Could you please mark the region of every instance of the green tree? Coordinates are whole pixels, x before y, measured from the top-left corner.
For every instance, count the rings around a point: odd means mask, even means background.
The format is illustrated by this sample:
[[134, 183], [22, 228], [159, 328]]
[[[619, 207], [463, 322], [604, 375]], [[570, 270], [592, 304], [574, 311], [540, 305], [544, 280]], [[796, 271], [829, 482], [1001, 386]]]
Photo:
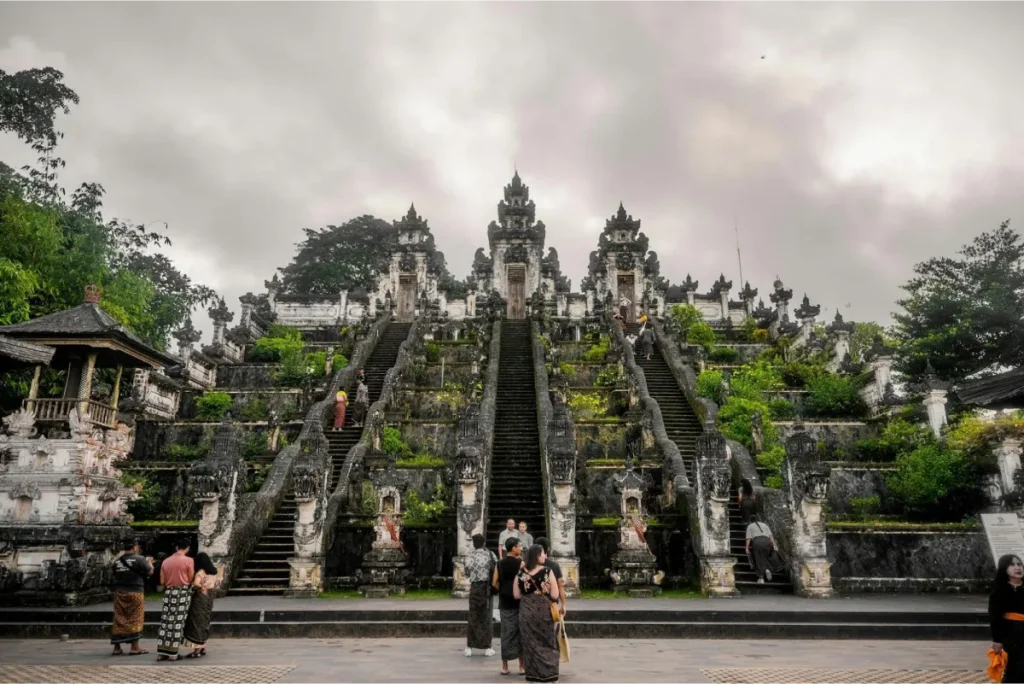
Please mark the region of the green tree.
[[902, 287], [910, 295], [897, 303], [904, 309], [896, 314], [895, 336], [900, 346], [897, 357], [898, 369], [911, 377], [919, 377], [929, 359], [937, 373], [946, 379], [959, 380], [976, 372], [998, 365], [1019, 366], [1024, 360], [1024, 248], [1018, 234], [1005, 220], [996, 231], [984, 233], [960, 250], [958, 258], [936, 257], [915, 266], [915, 277]]
[[281, 270], [284, 288], [287, 292], [328, 296], [357, 287], [371, 288], [379, 271], [397, 243], [397, 231], [391, 223], [369, 215], [362, 215], [339, 226], [331, 225], [319, 230], [305, 229], [306, 239], [298, 245], [298, 252], [290, 264]]
[[79, 96], [63, 83], [64, 74], [50, 67], [40, 69], [31, 69], [9, 74], [0, 69], [0, 132], [12, 132], [29, 144], [43, 143], [53, 146], [57, 144], [58, 134], [55, 129], [55, 119], [58, 111], [70, 112], [69, 103], [78, 104]]

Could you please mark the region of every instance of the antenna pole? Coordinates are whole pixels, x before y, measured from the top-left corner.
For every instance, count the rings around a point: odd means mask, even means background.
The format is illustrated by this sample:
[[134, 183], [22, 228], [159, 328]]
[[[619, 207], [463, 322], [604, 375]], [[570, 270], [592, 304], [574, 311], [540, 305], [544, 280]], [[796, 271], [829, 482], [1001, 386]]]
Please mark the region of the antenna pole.
[[742, 268], [742, 263], [740, 245], [738, 231], [738, 222], [734, 213], [734, 229], [736, 240], [736, 244], [740, 283], [740, 288], [744, 287], [744, 282]]

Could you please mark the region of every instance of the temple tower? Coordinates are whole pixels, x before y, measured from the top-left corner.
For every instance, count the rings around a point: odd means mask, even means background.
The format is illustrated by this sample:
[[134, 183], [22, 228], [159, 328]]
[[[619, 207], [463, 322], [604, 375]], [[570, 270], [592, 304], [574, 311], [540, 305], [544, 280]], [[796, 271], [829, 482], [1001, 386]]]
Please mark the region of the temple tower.
[[512, 319], [522, 319], [526, 317], [528, 303], [533, 294], [541, 289], [543, 253], [546, 230], [543, 222], [535, 221], [535, 204], [529, 198], [529, 190], [516, 171], [511, 182], [504, 189], [504, 198], [498, 205], [498, 221], [489, 223], [488, 234], [491, 256], [490, 263], [492, 274], [490, 287], [508, 301], [507, 316]]
[[649, 309], [653, 312], [660, 313], [664, 299], [665, 281], [660, 275], [660, 265], [656, 254], [652, 252], [648, 255], [649, 240], [640, 230], [641, 222], [627, 213], [621, 202], [618, 211], [606, 221], [606, 226], [599, 239], [598, 250], [591, 253], [588, 279], [584, 282], [583, 289], [593, 294], [595, 301], [612, 302], [617, 308], [622, 300], [628, 300], [627, 317], [630, 322], [635, 321], [639, 311]]
[[384, 303], [395, 307], [398, 321], [407, 322], [414, 320], [417, 304], [424, 295], [431, 300], [437, 298], [437, 278], [430, 275], [430, 256], [433, 240], [427, 221], [417, 214], [414, 205], [410, 205], [407, 214], [394, 224], [398, 232], [398, 246], [391, 255], [387, 272], [383, 274], [378, 287], [380, 298]]

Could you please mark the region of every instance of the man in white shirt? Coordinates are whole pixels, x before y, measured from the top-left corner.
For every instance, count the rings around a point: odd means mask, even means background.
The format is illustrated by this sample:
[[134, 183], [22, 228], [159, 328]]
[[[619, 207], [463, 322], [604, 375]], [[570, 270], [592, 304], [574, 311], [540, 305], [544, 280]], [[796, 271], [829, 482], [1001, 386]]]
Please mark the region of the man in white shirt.
[[505, 543], [508, 538], [519, 538], [514, 519], [508, 519], [506, 525], [506, 529], [500, 533], [498, 541], [498, 555], [499, 559], [505, 557]]

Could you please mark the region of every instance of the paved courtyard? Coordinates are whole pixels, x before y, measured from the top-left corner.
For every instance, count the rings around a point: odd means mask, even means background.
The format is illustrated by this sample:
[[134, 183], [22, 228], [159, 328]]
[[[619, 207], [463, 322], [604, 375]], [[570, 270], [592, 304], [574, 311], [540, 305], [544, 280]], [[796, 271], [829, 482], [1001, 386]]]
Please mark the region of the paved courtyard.
[[[110, 647], [105, 641], [0, 640], [0, 682], [137, 682], [142, 683], [197, 682], [502, 682], [511, 679], [499, 676], [500, 659], [462, 656], [462, 639], [415, 639], [228, 639], [211, 642], [208, 657], [196, 662], [156, 663], [153, 656], [115, 658], [108, 655]], [[736, 640], [591, 640], [574, 640], [572, 662], [562, 667], [562, 682], [984, 682], [988, 643], [923, 641]], [[155, 644], [150, 641], [143, 646], [155, 652]]]

